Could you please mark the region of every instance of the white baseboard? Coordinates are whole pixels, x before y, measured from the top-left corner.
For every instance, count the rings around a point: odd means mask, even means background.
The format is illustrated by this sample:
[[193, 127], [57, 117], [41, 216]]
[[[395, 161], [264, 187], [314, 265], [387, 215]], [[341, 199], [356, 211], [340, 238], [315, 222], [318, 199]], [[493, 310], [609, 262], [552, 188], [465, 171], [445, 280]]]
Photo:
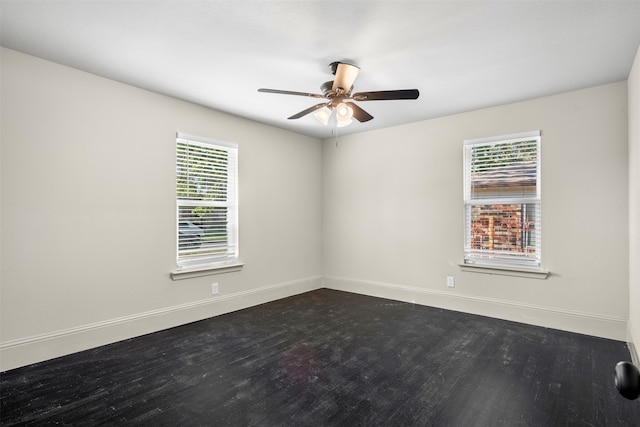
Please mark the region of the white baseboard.
[[0, 371], [4, 371], [81, 351], [122, 340], [135, 337], [231, 312], [320, 288], [322, 287], [322, 275], [262, 287], [246, 291], [212, 297], [207, 299], [136, 314], [49, 333], [0, 343]]
[[582, 313], [502, 300], [464, 295], [409, 286], [332, 276], [315, 276], [215, 297], [82, 326], [0, 343], [0, 372], [150, 333], [227, 313], [317, 289], [322, 287], [480, 315], [628, 342], [633, 361], [638, 366], [637, 354], [629, 336], [634, 336], [626, 319]]
[[627, 341], [632, 363], [640, 368], [640, 360], [637, 350], [640, 343], [639, 341], [635, 340], [636, 334], [634, 333], [635, 331], [631, 322], [628, 323], [628, 328]]
[[638, 354], [636, 350], [636, 348], [633, 342], [628, 342], [628, 347], [630, 352], [631, 358], [631, 362], [636, 366], [640, 367], [640, 359], [638, 358]]
[[529, 324], [622, 341], [627, 341], [627, 319], [584, 313], [503, 300], [466, 295], [450, 292], [433, 290], [409, 286], [331, 276], [325, 276], [324, 281], [325, 288], [351, 292], [446, 309]]

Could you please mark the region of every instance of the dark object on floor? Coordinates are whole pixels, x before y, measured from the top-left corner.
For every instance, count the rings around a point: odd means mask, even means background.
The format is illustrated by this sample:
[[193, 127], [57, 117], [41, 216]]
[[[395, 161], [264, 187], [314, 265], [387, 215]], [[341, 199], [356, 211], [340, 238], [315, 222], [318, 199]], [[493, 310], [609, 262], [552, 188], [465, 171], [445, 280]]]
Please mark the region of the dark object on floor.
[[630, 400], [634, 400], [640, 397], [640, 373], [637, 367], [629, 362], [623, 362], [618, 363], [615, 368], [615, 384], [620, 394], [624, 397]]
[[63, 425], [86, 426], [108, 425], [181, 426], [406, 426], [457, 427], [638, 426], [640, 404], [621, 398], [612, 384], [611, 366], [630, 357], [626, 343], [440, 309], [343, 292], [321, 289], [221, 316], [2, 373], [0, 377], [0, 420], [2, 425]]

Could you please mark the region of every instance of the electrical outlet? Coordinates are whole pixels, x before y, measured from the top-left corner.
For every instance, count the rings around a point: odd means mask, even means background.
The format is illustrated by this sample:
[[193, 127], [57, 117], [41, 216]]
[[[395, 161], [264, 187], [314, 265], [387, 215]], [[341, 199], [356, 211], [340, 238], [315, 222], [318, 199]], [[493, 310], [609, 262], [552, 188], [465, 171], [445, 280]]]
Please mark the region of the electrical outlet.
[[447, 277], [447, 287], [451, 287], [451, 288], [455, 287], [455, 282], [454, 277], [455, 276], [449, 275]]
[[212, 283], [211, 288], [211, 294], [214, 295], [218, 294], [219, 289], [218, 287], [218, 283]]

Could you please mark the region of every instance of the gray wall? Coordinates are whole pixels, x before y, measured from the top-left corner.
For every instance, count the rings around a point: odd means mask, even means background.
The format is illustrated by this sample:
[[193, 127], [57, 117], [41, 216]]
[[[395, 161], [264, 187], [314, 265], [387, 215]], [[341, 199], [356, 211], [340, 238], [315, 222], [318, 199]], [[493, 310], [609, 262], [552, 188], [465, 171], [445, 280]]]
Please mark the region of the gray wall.
[[[335, 141], [325, 141], [323, 162], [324, 174], [324, 270], [326, 286], [336, 288], [607, 337], [625, 339], [627, 334], [629, 278], [628, 243], [628, 195], [627, 90], [626, 81], [552, 96], [340, 138], [337, 147]], [[459, 268], [463, 253], [463, 140], [522, 132], [542, 130], [542, 266], [552, 272], [547, 280], [463, 272]], [[456, 288], [446, 288], [446, 275], [455, 275]]]
[[[2, 159], [1, 357], [4, 369], [199, 319], [311, 289], [321, 287], [321, 141], [273, 128], [111, 81], [2, 48]], [[240, 256], [246, 267], [240, 272], [172, 282], [168, 274], [175, 268], [175, 131], [234, 142], [239, 144]], [[212, 282], [219, 282], [220, 293], [213, 298], [210, 291]]]
[[[10, 368], [258, 304], [324, 286], [619, 339], [640, 340], [640, 284], [637, 266], [638, 248], [638, 114], [627, 120], [627, 109], [638, 112], [638, 59], [627, 84], [623, 82], [321, 142], [132, 87], [2, 48], [1, 183], [0, 370]], [[542, 165], [543, 265], [552, 272], [546, 280], [462, 272], [457, 264], [462, 260], [462, 140], [541, 129], [542, 133]], [[176, 281], [168, 278], [175, 265], [175, 131], [239, 143], [240, 251], [245, 268], [240, 272]], [[446, 275], [455, 275], [456, 288], [446, 288]], [[212, 297], [209, 285], [218, 281], [221, 293]]]

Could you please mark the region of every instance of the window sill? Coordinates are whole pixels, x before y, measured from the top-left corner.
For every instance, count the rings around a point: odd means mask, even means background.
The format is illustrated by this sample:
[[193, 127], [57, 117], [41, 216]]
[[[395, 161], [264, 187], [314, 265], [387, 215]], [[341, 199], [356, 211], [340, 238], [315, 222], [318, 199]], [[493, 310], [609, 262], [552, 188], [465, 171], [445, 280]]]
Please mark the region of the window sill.
[[196, 267], [186, 268], [173, 271], [170, 274], [171, 279], [175, 281], [180, 280], [212, 275], [241, 271], [244, 265], [243, 263], [237, 262], [235, 263], [216, 266]]
[[492, 265], [484, 265], [460, 263], [459, 266], [462, 271], [467, 272], [472, 272], [486, 274], [501, 275], [539, 279], [544, 280], [550, 275], [550, 271], [541, 269], [531, 269], [506, 266]]

